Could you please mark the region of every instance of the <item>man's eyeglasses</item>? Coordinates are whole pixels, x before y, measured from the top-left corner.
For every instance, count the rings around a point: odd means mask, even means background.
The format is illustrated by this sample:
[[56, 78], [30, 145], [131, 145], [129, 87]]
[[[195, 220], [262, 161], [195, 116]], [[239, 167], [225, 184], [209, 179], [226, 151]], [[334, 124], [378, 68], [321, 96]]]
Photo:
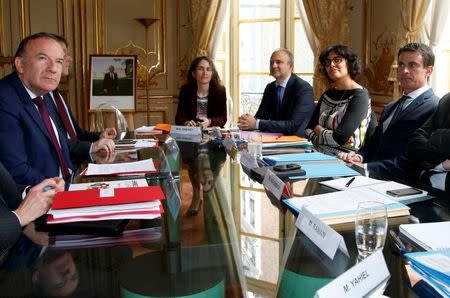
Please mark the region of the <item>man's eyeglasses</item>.
[[331, 59], [328, 59], [328, 57], [325, 61], [325, 66], [328, 67], [330, 66], [332, 62], [336, 65], [342, 62], [345, 59], [341, 56], [336, 56]]

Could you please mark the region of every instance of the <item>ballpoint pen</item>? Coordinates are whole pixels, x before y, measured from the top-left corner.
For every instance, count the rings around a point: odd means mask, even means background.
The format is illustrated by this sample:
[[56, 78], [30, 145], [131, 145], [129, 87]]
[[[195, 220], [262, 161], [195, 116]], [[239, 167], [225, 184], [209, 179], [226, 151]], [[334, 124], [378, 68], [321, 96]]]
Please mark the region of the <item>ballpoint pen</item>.
[[394, 241], [394, 242], [398, 249], [399, 249], [400, 253], [402, 253], [406, 252], [406, 247], [401, 240], [393, 230], [389, 230], [389, 232], [391, 236]]
[[355, 179], [355, 177], [352, 177], [345, 185], [345, 187], [349, 187], [351, 184], [351, 182], [352, 184]]

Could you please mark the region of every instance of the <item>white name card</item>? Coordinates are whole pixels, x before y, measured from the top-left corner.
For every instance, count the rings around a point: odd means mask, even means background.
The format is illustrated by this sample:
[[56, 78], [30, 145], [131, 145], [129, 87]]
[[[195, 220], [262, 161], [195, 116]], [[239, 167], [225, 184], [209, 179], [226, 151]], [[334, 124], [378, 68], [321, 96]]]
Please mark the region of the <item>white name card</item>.
[[246, 168], [250, 169], [257, 168], [258, 166], [256, 159], [250, 154], [248, 152], [244, 151], [243, 151], [240, 156], [240, 163]]
[[322, 297], [343, 297], [350, 298], [363, 297], [371, 293], [390, 278], [390, 275], [381, 249], [374, 253], [359, 263], [348, 270], [331, 282], [317, 291], [315, 297], [321, 298]]
[[193, 127], [187, 126], [181, 126], [173, 125], [171, 126], [170, 135], [176, 140], [185, 141], [198, 142], [201, 140], [202, 136], [202, 132], [201, 127], [197, 126]]
[[306, 207], [302, 207], [296, 222], [296, 227], [300, 230], [314, 243], [331, 259], [333, 260], [338, 248], [348, 256], [349, 254], [344, 240], [342, 236], [322, 221], [316, 216], [310, 212]]
[[234, 142], [231, 137], [225, 137], [223, 141], [223, 145], [225, 149], [227, 152], [231, 152], [232, 149], [235, 143]]
[[285, 183], [275, 174], [270, 170], [267, 170], [264, 177], [263, 181], [263, 185], [279, 200], [280, 199], [282, 194], [285, 187]]

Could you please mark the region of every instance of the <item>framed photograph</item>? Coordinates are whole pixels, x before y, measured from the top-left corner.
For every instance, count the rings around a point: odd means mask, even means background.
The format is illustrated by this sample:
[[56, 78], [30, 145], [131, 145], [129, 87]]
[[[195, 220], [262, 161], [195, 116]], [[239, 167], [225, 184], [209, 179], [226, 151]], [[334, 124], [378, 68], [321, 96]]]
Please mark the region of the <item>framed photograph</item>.
[[90, 109], [108, 109], [113, 106], [120, 110], [135, 110], [136, 88], [136, 67], [137, 59], [135, 55], [90, 55]]

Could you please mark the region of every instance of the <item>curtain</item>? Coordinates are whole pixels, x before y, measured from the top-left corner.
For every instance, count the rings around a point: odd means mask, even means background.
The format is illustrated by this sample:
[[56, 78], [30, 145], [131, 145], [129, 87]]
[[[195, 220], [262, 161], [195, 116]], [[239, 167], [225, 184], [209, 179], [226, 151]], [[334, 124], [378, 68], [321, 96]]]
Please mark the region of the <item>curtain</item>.
[[[404, 32], [406, 32], [404, 39], [400, 38], [397, 42], [397, 49], [398, 49], [407, 43], [414, 42], [419, 42], [426, 43], [425, 38], [426, 40], [425, 32], [424, 19], [430, 0], [401, 0], [400, 4], [400, 8], [402, 28]], [[397, 62], [397, 58], [395, 58], [391, 66], [390, 75], [388, 79], [394, 83], [393, 87], [393, 98], [395, 99], [401, 96], [400, 88], [397, 77], [397, 70], [398, 66]]]
[[191, 29], [193, 42], [191, 48], [190, 55], [191, 60], [195, 57], [201, 55], [206, 55], [213, 59], [219, 38], [222, 31], [222, 27], [225, 15], [228, 7], [229, 0], [191, 0], [189, 6], [191, 21]]
[[448, 17], [450, 10], [450, 1], [432, 0], [430, 9], [429, 10], [425, 22], [425, 27], [429, 41], [429, 45], [432, 49], [435, 55], [435, 64], [433, 74], [430, 81], [430, 85], [438, 96], [443, 96], [447, 91], [443, 80], [436, 79], [445, 76], [445, 71], [448, 71], [448, 67], [442, 65], [442, 59], [439, 47], [439, 43], [442, 36], [444, 30], [448, 21]]
[[[304, 10], [306, 13], [309, 26], [305, 27], [305, 31], [309, 28], [314, 34], [316, 43], [312, 46], [312, 50], [315, 56], [314, 79], [313, 87], [314, 91], [314, 95], [317, 99], [328, 88], [328, 84], [322, 72], [322, 68], [318, 59], [320, 52], [326, 47], [333, 44], [349, 44], [349, 29], [348, 10], [351, 5], [350, 0], [336, 0], [330, 5], [330, 0], [303, 0]], [[306, 34], [311, 34], [311, 31]]]

